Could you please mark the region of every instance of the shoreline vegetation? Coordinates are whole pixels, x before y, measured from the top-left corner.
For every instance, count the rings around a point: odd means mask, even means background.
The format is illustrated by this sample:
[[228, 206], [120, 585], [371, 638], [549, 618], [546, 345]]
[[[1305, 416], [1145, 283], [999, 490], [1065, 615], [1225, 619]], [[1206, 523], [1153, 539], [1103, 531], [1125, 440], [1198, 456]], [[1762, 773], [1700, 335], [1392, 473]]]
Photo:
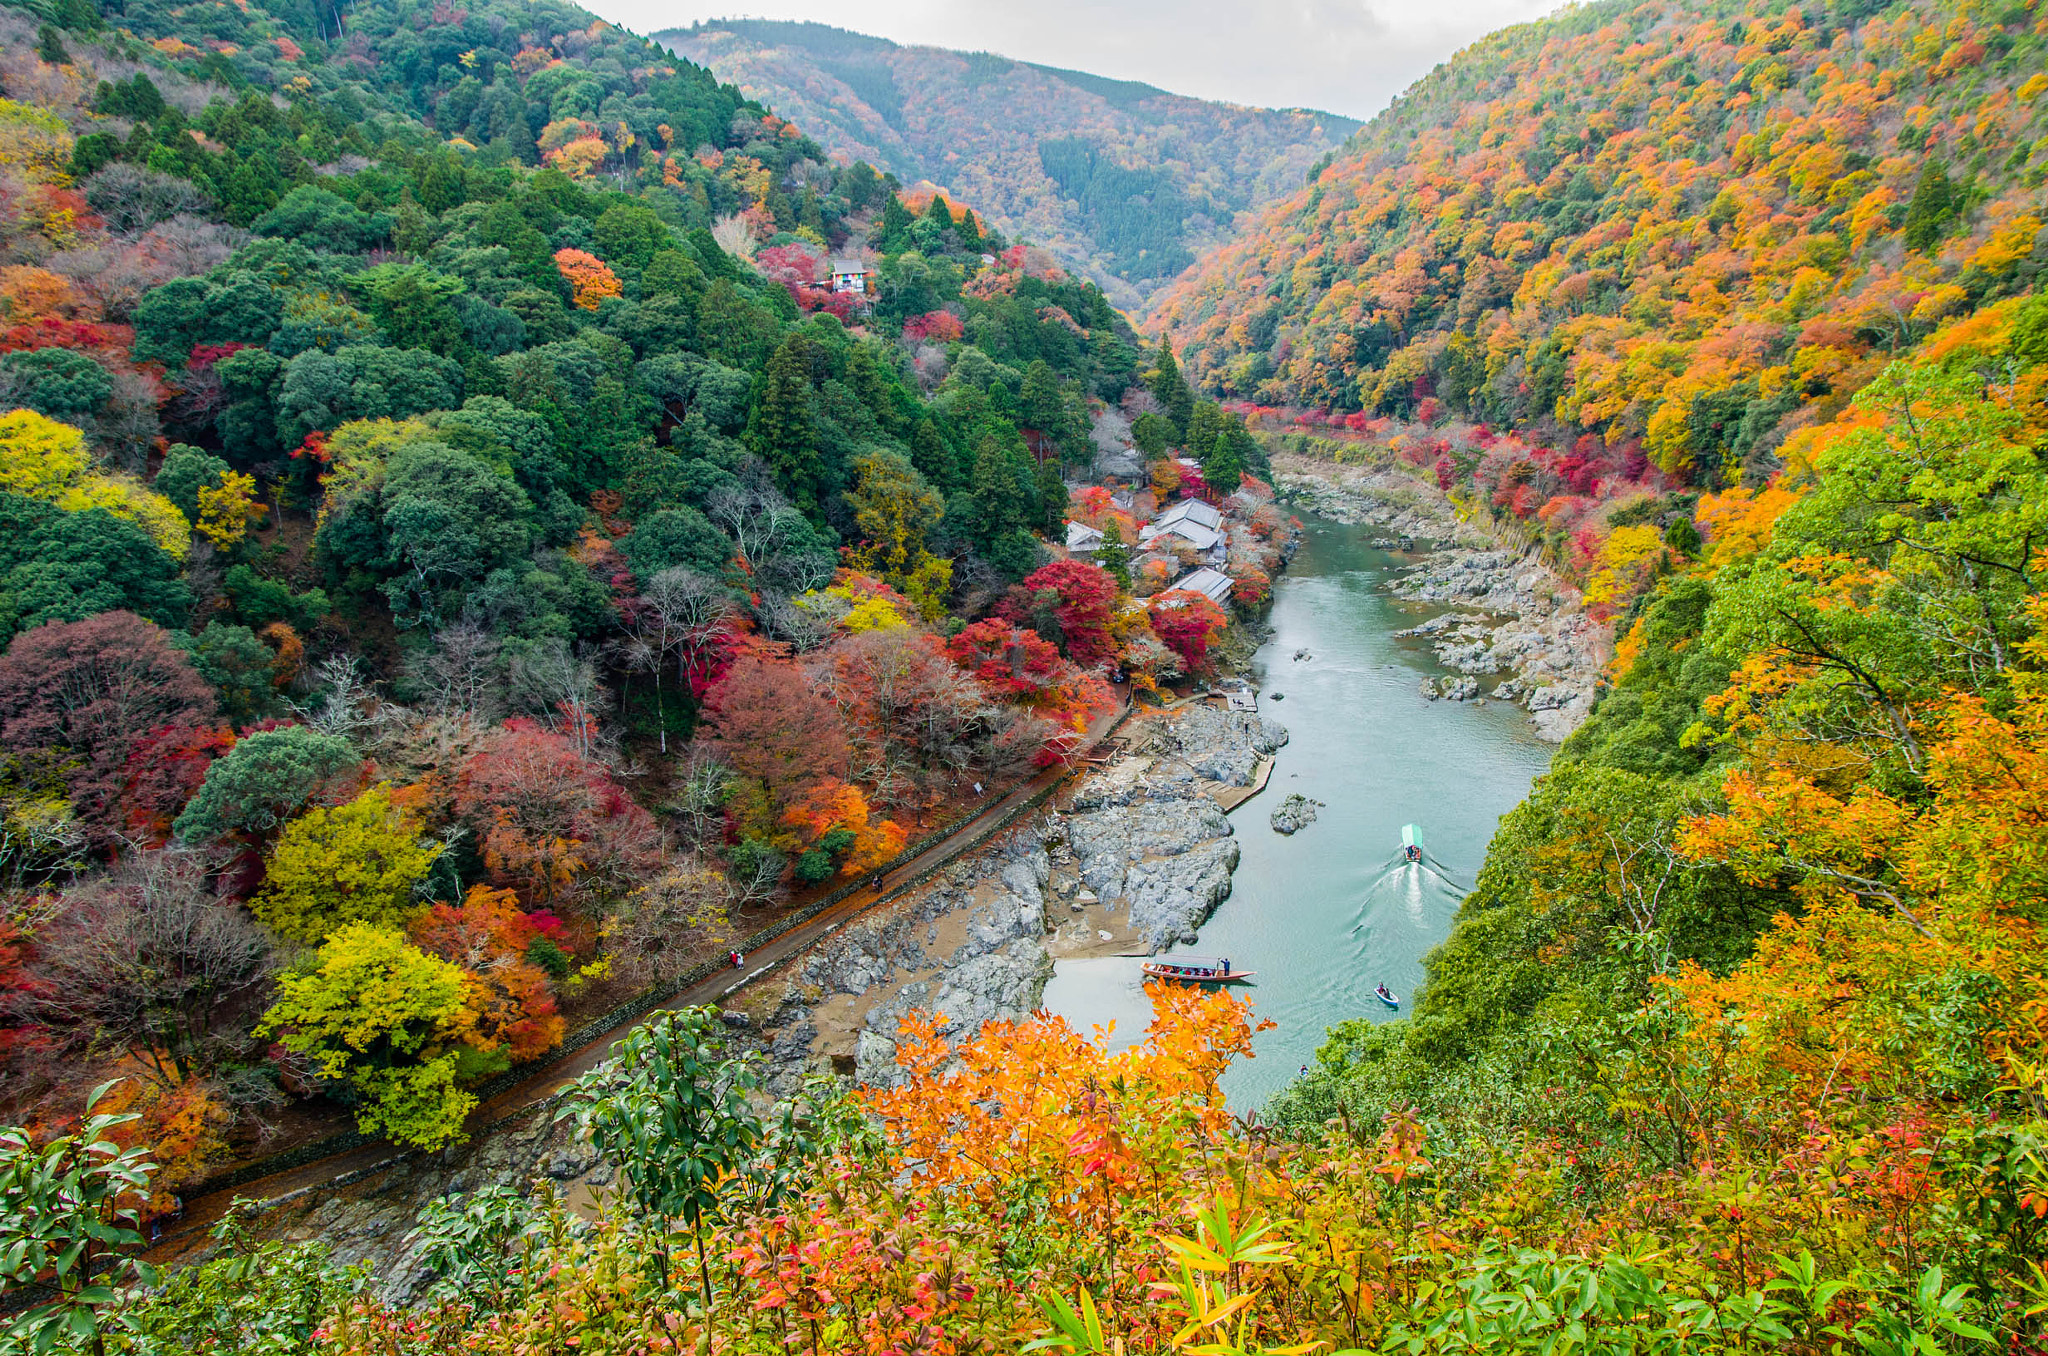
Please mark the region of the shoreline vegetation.
[[[835, 159], [784, 114], [564, 0], [163, 5], [26, 0], [0, 7], [0, 1286], [7, 1347], [96, 1355], [529, 1356], [1278, 1352], [2034, 1353], [2048, 1343], [2048, 598], [2048, 23], [2034, 6], [1935, 0], [1599, 0], [1487, 37], [1444, 63], [1170, 288], [1144, 337], [1097, 287], [945, 190]], [[1144, 1039], [1118, 1052], [1032, 1012], [1051, 953], [1176, 947], [1227, 892], [1239, 847], [1220, 801], [1249, 792], [1284, 731], [1234, 702], [1176, 700], [1245, 658], [1294, 538], [1280, 487], [1426, 552], [1390, 589], [1445, 674], [1423, 696], [1522, 703], [1555, 759], [1499, 826], [1452, 929], [1396, 1017], [1342, 1022], [1256, 1124], [1230, 1115], [1218, 1081], [1255, 1035], [1239, 1000], [1160, 985]], [[655, 1013], [506, 1134], [458, 1142], [482, 1092], [589, 1021], [894, 860], [936, 822], [1068, 763], [1128, 696], [1152, 706], [1065, 801], [887, 910], [850, 922], [749, 1003]], [[183, 1266], [157, 1273], [143, 1253], [218, 1166], [348, 1124], [412, 1152], [269, 1219], [231, 1207]]]
[[[1236, 855], [1228, 815], [1256, 778], [1259, 764], [1286, 735], [1271, 717], [1246, 719], [1198, 702], [1183, 714], [1140, 711], [1118, 757], [1081, 773], [1054, 814], [1038, 816], [943, 872], [940, 880], [868, 911], [765, 982], [750, 983], [726, 1010], [736, 1041], [762, 1052], [766, 1087], [785, 1096], [800, 1087], [805, 1074], [834, 1073], [862, 1086], [886, 1086], [899, 1078], [895, 1032], [912, 1010], [942, 1013], [955, 1040], [973, 1034], [988, 1020], [1021, 1021], [1036, 1009], [1053, 960], [1155, 951], [1186, 943], [1228, 892]], [[403, 1244], [420, 1205], [476, 1176], [546, 1172], [569, 1193], [610, 1183], [605, 1163], [581, 1150], [562, 1128], [522, 1128], [517, 1122], [492, 1128], [506, 1142], [464, 1151], [472, 1165], [396, 1182], [350, 1204], [331, 1206], [304, 1197], [268, 1226], [281, 1238], [330, 1240], [345, 1260], [373, 1260], [386, 1298], [407, 1303], [428, 1281]], [[1457, 541], [1472, 550], [1492, 543], [1457, 519], [1441, 496], [1426, 490], [1409, 497], [1400, 481], [1366, 486], [1325, 483], [1320, 497], [1282, 470], [1276, 478], [1321, 516], [1367, 523], [1404, 542]], [[1165, 930], [1150, 937], [1132, 926], [1131, 862], [1154, 863], [1136, 886]], [[1256, 640], [1257, 621], [1238, 627]]]

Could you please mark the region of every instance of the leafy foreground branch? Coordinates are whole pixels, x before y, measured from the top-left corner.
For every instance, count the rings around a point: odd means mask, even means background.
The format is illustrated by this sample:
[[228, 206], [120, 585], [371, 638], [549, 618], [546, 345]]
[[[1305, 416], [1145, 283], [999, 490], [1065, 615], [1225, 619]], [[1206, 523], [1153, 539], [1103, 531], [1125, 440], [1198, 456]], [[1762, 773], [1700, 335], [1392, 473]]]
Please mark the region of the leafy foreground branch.
[[[1745, 1129], [1803, 1075], [1741, 1052], [1697, 1002], [1658, 998], [1655, 1018], [1619, 1024], [1601, 1078], [1611, 1111], [1588, 1135], [1618, 1145], [1651, 1133], [1674, 1084], [1724, 1112], [1694, 1120], [1691, 1172], [1622, 1162], [1591, 1183], [1571, 1173], [1576, 1147], [1508, 1131], [1477, 1162], [1432, 1162], [1430, 1128], [1409, 1112], [1361, 1126], [1342, 1113], [1317, 1135], [1288, 1140], [1227, 1113], [1216, 1080], [1254, 1034], [1246, 1009], [1227, 995], [1160, 990], [1144, 1041], [1113, 1055], [1046, 1014], [951, 1044], [932, 1017], [906, 1024], [900, 1086], [829, 1098], [819, 1089], [766, 1108], [750, 1061], [723, 1050], [715, 1012], [678, 1011], [638, 1031], [569, 1098], [619, 1173], [587, 1210], [572, 1210], [543, 1182], [529, 1192], [498, 1186], [429, 1205], [412, 1240], [439, 1280], [412, 1310], [382, 1304], [315, 1246], [250, 1248], [225, 1224], [230, 1253], [155, 1290], [67, 1291], [14, 1330], [44, 1350], [335, 1352], [352, 1356], [564, 1352], [1291, 1353], [1317, 1351], [1865, 1352], [2025, 1350], [2038, 1339], [2044, 1294], [2027, 1227], [2039, 1214], [2041, 1171], [1987, 1171], [1984, 1132], [1932, 1126], [1906, 1155], [1879, 1135], [1868, 1098], [1812, 1105], [1800, 1154], [1840, 1152], [1835, 1175], [1778, 1171], [1761, 1157], [1778, 1149]], [[7, 1199], [8, 1257], [19, 1258], [29, 1219], [83, 1220], [107, 1194], [14, 1188]], [[54, 1151], [7, 1140], [17, 1164]]]

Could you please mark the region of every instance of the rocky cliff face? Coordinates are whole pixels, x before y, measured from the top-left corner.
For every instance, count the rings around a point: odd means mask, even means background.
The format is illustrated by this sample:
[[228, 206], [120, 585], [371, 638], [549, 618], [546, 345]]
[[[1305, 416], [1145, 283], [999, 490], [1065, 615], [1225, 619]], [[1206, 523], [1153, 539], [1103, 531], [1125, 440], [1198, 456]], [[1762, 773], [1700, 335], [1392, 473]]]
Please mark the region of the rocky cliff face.
[[[1397, 596], [1472, 610], [1449, 611], [1401, 634], [1430, 639], [1438, 661], [1461, 675], [1506, 676], [1485, 695], [1521, 703], [1529, 710], [1536, 734], [1550, 742], [1562, 742], [1590, 713], [1608, 642], [1607, 630], [1584, 615], [1571, 591], [1538, 563], [1509, 551], [1457, 548], [1434, 556], [1395, 586]], [[1461, 699], [1479, 695], [1480, 684], [1465, 678], [1440, 695]]]
[[1056, 945], [1061, 955], [1161, 950], [1187, 940], [1229, 892], [1239, 850], [1215, 795], [1252, 784], [1259, 762], [1286, 741], [1285, 728], [1254, 714], [1197, 704], [1138, 718], [1124, 728], [1125, 750], [1108, 768], [1089, 774], [1064, 807], [1021, 826], [903, 900], [856, 920], [806, 958], [779, 988], [751, 999], [758, 1039], [770, 1062], [770, 1087], [792, 1088], [808, 1073], [832, 1070], [869, 1086], [895, 1078], [896, 1035], [903, 1017], [920, 1010], [941, 1015], [947, 1035], [964, 1036], [990, 1020], [1019, 1018], [1039, 1006]]
[[775, 1088], [791, 1087], [807, 1072], [834, 1069], [864, 1085], [885, 1085], [896, 1077], [894, 1037], [903, 1018], [917, 1010], [941, 1014], [947, 1035], [966, 1036], [991, 1019], [1022, 1016], [1035, 1008], [1052, 967], [1045, 947], [1046, 917], [1044, 890], [1051, 869], [1036, 821], [1010, 833], [974, 857], [957, 863], [903, 905], [877, 911], [854, 922], [800, 963], [764, 1033]]

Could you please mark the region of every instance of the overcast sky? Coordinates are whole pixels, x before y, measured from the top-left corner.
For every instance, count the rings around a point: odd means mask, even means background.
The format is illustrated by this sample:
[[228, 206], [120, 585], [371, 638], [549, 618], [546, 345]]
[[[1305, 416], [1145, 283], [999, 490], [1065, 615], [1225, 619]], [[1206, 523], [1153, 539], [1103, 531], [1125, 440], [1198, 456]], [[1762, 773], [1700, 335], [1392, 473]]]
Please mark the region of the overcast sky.
[[737, 16], [818, 21], [898, 41], [989, 52], [1113, 77], [1142, 80], [1177, 93], [1255, 105], [1313, 107], [1367, 118], [1420, 75], [1484, 32], [1555, 9], [1559, 0], [1176, 0], [1127, 0], [1123, 3], [1058, 0], [747, 0], [737, 5], [678, 0], [584, 0], [596, 12], [643, 34], [704, 20]]

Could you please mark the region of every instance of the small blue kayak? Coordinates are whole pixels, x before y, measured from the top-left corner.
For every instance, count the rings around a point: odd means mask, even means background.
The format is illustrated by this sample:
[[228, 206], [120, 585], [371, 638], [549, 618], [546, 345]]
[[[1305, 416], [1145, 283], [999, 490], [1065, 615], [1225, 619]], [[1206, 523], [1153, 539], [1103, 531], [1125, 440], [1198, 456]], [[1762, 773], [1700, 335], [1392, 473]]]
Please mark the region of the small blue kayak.
[[1387, 1008], [1399, 1010], [1399, 998], [1383, 985], [1376, 986], [1375, 995]]

